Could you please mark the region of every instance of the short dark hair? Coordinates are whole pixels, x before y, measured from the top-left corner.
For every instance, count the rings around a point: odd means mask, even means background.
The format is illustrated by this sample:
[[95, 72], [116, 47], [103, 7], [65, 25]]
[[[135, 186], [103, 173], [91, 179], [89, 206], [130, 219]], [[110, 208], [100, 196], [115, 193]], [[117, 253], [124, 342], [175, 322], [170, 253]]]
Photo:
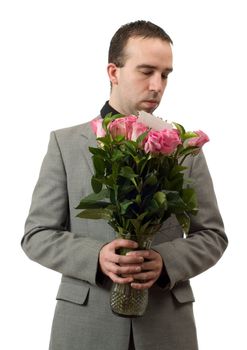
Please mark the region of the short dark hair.
[[168, 34], [160, 27], [156, 25], [151, 22], [142, 20], [137, 21], [128, 23], [120, 27], [114, 35], [111, 40], [108, 55], [108, 63], [113, 63], [119, 67], [123, 67], [125, 63], [125, 56], [124, 49], [126, 45], [129, 38], [133, 37], [154, 38], [158, 38], [169, 43], [173, 44], [172, 40]]

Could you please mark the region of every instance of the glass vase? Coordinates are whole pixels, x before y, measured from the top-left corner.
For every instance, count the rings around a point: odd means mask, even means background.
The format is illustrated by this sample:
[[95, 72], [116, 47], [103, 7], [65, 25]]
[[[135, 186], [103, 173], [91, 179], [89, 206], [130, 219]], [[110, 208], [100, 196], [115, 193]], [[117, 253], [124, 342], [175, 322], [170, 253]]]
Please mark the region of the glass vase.
[[[113, 313], [123, 317], [136, 317], [144, 315], [146, 309], [148, 304], [148, 289], [139, 290], [132, 288], [130, 284], [125, 284], [113, 283], [111, 291], [110, 302], [111, 309]], [[138, 242], [138, 250], [150, 249], [153, 240], [153, 236], [142, 235], [141, 237], [132, 236], [124, 237]], [[124, 255], [131, 250], [122, 249], [119, 254]]]

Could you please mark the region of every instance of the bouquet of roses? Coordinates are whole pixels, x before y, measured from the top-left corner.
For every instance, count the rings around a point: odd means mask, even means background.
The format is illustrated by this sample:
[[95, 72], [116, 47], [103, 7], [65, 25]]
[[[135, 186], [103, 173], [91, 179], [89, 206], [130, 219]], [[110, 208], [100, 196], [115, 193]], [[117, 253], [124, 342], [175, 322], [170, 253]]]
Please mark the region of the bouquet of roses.
[[138, 116], [132, 115], [126, 116], [108, 114], [104, 119], [100, 118], [94, 119], [91, 124], [98, 141], [98, 147], [90, 147], [89, 150], [92, 154], [92, 159], [95, 171], [91, 181], [93, 193], [82, 199], [80, 203], [76, 209], [84, 209], [77, 216], [81, 218], [96, 219], [105, 219], [113, 228], [117, 236], [123, 238], [136, 237], [136, 242], [142, 235], [153, 235], [159, 230], [163, 222], [168, 219], [171, 215], [175, 215], [185, 234], [187, 234], [190, 226], [190, 214], [196, 214], [197, 210], [196, 191], [191, 187], [189, 179], [185, 179], [184, 172], [186, 168], [183, 164], [186, 157], [198, 154], [203, 144], [209, 140], [207, 135], [201, 131], [192, 132], [185, 130], [183, 126], [177, 123], [168, 123], [145, 112], [140, 112]]
[[[132, 115], [126, 116], [109, 114], [104, 119], [98, 118], [92, 121], [92, 127], [98, 141], [98, 147], [90, 147], [95, 171], [91, 181], [93, 193], [82, 199], [77, 209], [84, 209], [77, 216], [81, 218], [96, 219], [105, 219], [113, 227], [117, 237], [129, 239], [138, 242], [138, 249], [150, 249], [154, 234], [161, 228], [163, 222], [168, 219], [171, 215], [175, 215], [185, 234], [189, 232], [190, 220], [190, 214], [196, 214], [197, 210], [196, 192], [190, 185], [190, 180], [185, 178], [184, 172], [187, 168], [183, 164], [186, 157], [196, 155], [200, 150], [204, 143], [209, 140], [206, 134], [201, 131], [193, 132], [186, 131], [182, 125], [175, 123], [170, 124], [145, 112], [140, 112], [138, 116]], [[111, 308], [114, 313], [123, 316], [143, 316], [148, 302], [148, 289], [139, 290], [132, 288], [130, 284], [123, 284], [113, 283], [110, 301]], [[124, 255], [129, 251], [123, 248], [118, 252]]]

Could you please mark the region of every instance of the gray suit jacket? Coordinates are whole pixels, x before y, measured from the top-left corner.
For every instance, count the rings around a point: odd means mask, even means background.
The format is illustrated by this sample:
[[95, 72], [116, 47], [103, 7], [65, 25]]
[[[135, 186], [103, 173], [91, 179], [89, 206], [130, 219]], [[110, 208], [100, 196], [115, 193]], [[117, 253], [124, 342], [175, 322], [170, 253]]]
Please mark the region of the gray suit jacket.
[[89, 123], [85, 124], [52, 132], [47, 154], [44, 159], [38, 181], [34, 191], [30, 211], [26, 223], [22, 246], [29, 258], [62, 274], [62, 278], [57, 297], [57, 302], [52, 329], [50, 346], [50, 350], [80, 350], [84, 349], [127, 350], [130, 331], [132, 325], [136, 350], [156, 349], [177, 350], [197, 350], [197, 343], [192, 304], [194, 297], [189, 283], [190, 279], [214, 265], [222, 255], [227, 245], [227, 240], [218, 208], [210, 175], [202, 152], [197, 156], [187, 160], [188, 175], [194, 179], [199, 203], [199, 213], [192, 217], [190, 232], [188, 238], [184, 239], [178, 222], [172, 217], [166, 221], [153, 242], [153, 248], [160, 253], [164, 261], [171, 283], [165, 288], [155, 285], [150, 289], [148, 309], [143, 317], [131, 319], [118, 317], [110, 312], [109, 297], [111, 282], [106, 276], [102, 281], [98, 281], [98, 257], [101, 247], [115, 238], [113, 231], [105, 221], [90, 220], [75, 218], [79, 210], [74, 210], [81, 198], [92, 192], [90, 182], [93, 171], [91, 157], [87, 146], [96, 146], [96, 140]]

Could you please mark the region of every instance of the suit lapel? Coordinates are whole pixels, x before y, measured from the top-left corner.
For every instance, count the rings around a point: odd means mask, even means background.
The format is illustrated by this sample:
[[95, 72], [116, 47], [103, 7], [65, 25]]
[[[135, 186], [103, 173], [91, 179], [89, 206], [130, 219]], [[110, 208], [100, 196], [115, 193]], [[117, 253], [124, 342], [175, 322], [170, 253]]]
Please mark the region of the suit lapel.
[[82, 150], [83, 154], [84, 157], [89, 167], [92, 174], [93, 176], [94, 172], [94, 169], [92, 161], [92, 155], [89, 150], [88, 148], [91, 147], [97, 147], [97, 144], [96, 137], [92, 130], [90, 122], [84, 124], [82, 130], [81, 134], [83, 146]]

